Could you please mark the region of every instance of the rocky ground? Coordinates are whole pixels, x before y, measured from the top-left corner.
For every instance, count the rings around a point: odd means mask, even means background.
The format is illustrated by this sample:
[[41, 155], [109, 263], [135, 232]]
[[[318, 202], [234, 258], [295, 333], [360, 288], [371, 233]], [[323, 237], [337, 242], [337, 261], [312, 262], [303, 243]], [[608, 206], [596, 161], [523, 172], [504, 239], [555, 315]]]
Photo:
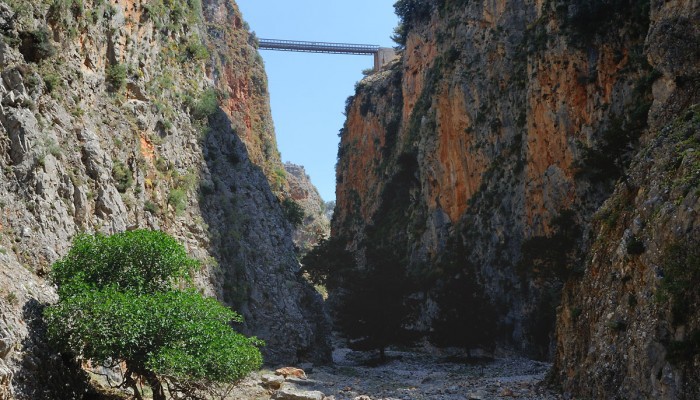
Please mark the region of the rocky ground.
[[234, 399], [325, 400], [431, 399], [444, 400], [471, 399], [561, 399], [562, 397], [544, 386], [542, 382], [549, 368], [549, 364], [518, 357], [472, 360], [450, 353], [438, 353], [421, 350], [401, 351], [395, 350], [386, 352], [391, 361], [383, 365], [373, 367], [367, 364], [372, 359], [370, 354], [342, 348], [334, 350], [334, 365], [328, 366], [306, 367], [307, 379], [288, 377], [284, 380], [280, 377], [275, 380], [273, 371], [265, 371], [253, 375], [240, 384], [229, 397]]

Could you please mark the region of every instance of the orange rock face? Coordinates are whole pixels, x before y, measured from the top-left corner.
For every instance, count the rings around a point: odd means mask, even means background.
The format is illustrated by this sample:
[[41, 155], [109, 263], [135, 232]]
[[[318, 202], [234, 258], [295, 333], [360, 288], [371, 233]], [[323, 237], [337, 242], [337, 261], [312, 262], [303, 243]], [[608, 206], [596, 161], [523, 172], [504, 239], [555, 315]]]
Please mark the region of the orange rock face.
[[469, 199], [476, 193], [481, 184], [482, 174], [488, 165], [484, 156], [478, 149], [473, 149], [474, 139], [468, 132], [472, 123], [464, 101], [464, 95], [459, 88], [444, 88], [436, 102], [437, 134], [438, 140], [436, 165], [429, 180], [429, 189], [427, 196], [429, 208], [433, 210], [439, 208], [443, 209], [449, 216], [451, 221], [456, 221], [463, 215], [467, 208]]
[[[608, 145], [606, 136], [621, 120], [627, 125], [633, 109], [639, 105], [635, 89], [647, 67], [637, 53], [644, 37], [629, 38], [631, 30], [622, 24], [606, 32], [606, 41], [579, 29], [570, 20], [569, 9], [552, 7], [552, 2], [538, 1], [495, 0], [464, 6], [446, 2], [422, 21], [412, 21], [401, 59], [394, 67], [361, 80], [350, 108], [341, 141], [337, 173], [337, 206], [332, 228], [333, 235], [343, 237], [362, 263], [362, 242], [379, 229], [410, 270], [425, 270], [448, 281], [440, 264], [445, 255], [460, 254], [456, 269], [472, 267], [487, 296], [505, 310], [501, 320], [518, 344], [547, 358], [549, 334], [529, 332], [544, 312], [551, 321], [555, 310], [541, 310], [543, 292], [561, 285], [557, 262], [544, 263], [522, 272], [524, 248], [554, 238], [562, 229], [562, 216], [570, 228], [585, 227], [610, 188], [581, 174], [598, 167], [590, 164], [590, 154]], [[576, 237], [571, 252], [579, 251], [583, 241]], [[536, 258], [550, 249], [530, 250]], [[630, 138], [627, 150], [635, 146]], [[422, 314], [422, 323], [431, 318]]]

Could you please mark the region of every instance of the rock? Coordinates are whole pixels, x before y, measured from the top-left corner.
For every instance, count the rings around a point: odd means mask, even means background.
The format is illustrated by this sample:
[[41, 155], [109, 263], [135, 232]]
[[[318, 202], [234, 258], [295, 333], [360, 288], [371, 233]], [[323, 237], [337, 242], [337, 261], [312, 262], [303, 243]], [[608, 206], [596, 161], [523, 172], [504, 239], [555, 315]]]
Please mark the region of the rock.
[[261, 377], [261, 385], [266, 388], [275, 390], [279, 389], [286, 379], [282, 376], [270, 374], [263, 374]]
[[[56, 301], [55, 288], [40, 275], [68, 251], [72, 239], [80, 232], [112, 233], [130, 228], [161, 229], [178, 238], [197, 259], [211, 261], [193, 277], [196, 285], [205, 295], [236, 303], [245, 321], [242, 330], [267, 342], [261, 350], [266, 362], [289, 365], [304, 360], [324, 362], [330, 355], [322, 300], [300, 275], [290, 226], [270, 185], [283, 167], [276, 148], [266, 89], [249, 92], [247, 82], [266, 82], [264, 67], [239, 26], [222, 23], [224, 40], [211, 36], [212, 68], [197, 68], [162, 50], [178, 45], [185, 36], [205, 39], [211, 22], [241, 20], [240, 11], [227, 0], [210, 0], [200, 15], [189, 15], [181, 21], [200, 21], [178, 25], [169, 36], [155, 29], [141, 6], [128, 11], [128, 30], [123, 8], [134, 4], [114, 3], [110, 18], [93, 13], [101, 22], [68, 31], [75, 21], [70, 7], [60, 9], [60, 14], [74, 22], [46, 25], [48, 5], [37, 0], [13, 1], [11, 7], [0, 1], [0, 157], [0, 318], [7, 318], [11, 339], [0, 329], [0, 354], [14, 359], [4, 366], [11, 370], [18, 399], [79, 398], [60, 390], [81, 387], [52, 368], [50, 351], [38, 352], [42, 329], [26, 324], [26, 301], [36, 307]], [[194, 120], [180, 96], [186, 92], [196, 96], [208, 88], [222, 94], [221, 112], [207, 124], [206, 135]], [[105, 63], [105, 59], [123, 61], [134, 68], [122, 95], [115, 96], [105, 84]], [[21, 28], [32, 49], [49, 55], [51, 47], [62, 49], [50, 56], [48, 70], [28, 61], [16, 28]], [[154, 86], [168, 64], [169, 90], [163, 91]], [[211, 185], [200, 186], [199, 177], [204, 175]], [[251, 120], [261, 127], [249, 130]], [[286, 181], [277, 190], [287, 192]], [[255, 390], [265, 391], [256, 383]]]
[[308, 250], [317, 244], [319, 237], [328, 237], [330, 234], [330, 221], [326, 214], [325, 203], [318, 192], [316, 188], [312, 183], [303, 166], [297, 165], [287, 162], [284, 165], [290, 187], [290, 197], [300, 206], [304, 213], [304, 218], [301, 225], [295, 229], [293, 238], [296, 245], [303, 251]]
[[0, 2], [0, 31], [6, 34], [12, 31], [14, 28], [16, 16], [12, 9], [8, 5], [3, 2]]
[[22, 75], [18, 69], [14, 68], [4, 71], [2, 74], [2, 78], [3, 82], [7, 88], [11, 91], [16, 91], [18, 96], [26, 93], [24, 82]]
[[284, 384], [280, 389], [273, 394], [272, 399], [275, 400], [323, 400], [325, 396], [323, 392], [317, 391], [305, 391], [298, 389], [293, 386], [286, 384]]
[[305, 373], [313, 373], [313, 369], [314, 365], [311, 363], [303, 363], [299, 364], [299, 366], [300, 369], [304, 370]]
[[305, 379], [307, 378], [306, 373], [302, 369], [291, 367], [285, 367], [283, 368], [277, 369], [275, 372], [276, 375], [280, 375], [284, 377], [284, 378], [291, 377]]
[[12, 371], [6, 365], [2, 359], [0, 359], [0, 399], [4, 400], [8, 400], [12, 399], [12, 386], [11, 386], [13, 374]]
[[360, 395], [362, 396], [358, 396], [353, 399], [354, 400], [372, 400], [371, 397], [364, 395]]

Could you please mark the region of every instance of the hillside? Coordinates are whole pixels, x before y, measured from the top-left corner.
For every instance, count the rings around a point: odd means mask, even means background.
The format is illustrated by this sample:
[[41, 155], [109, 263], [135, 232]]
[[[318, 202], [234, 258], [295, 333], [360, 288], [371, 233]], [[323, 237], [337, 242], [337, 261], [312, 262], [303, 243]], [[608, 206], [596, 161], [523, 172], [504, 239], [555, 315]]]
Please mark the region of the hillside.
[[0, 91], [0, 310], [0, 398], [6, 398], [11, 382], [16, 399], [71, 398], [82, 390], [78, 382], [69, 386], [70, 370], [44, 341], [40, 311], [43, 304], [55, 300], [54, 290], [45, 278], [52, 262], [66, 253], [72, 238], [79, 232], [111, 233], [138, 228], [161, 229], [175, 236], [202, 265], [196, 279], [201, 291], [240, 311], [246, 320], [240, 329], [267, 341], [263, 351], [268, 364], [327, 359], [329, 354], [320, 297], [299, 277], [291, 227], [280, 204], [290, 193], [275, 141], [264, 69], [252, 37], [233, 0], [114, 1], [88, 0], [28, 1], [10, 0], [0, 3], [0, 67], [3, 76]]

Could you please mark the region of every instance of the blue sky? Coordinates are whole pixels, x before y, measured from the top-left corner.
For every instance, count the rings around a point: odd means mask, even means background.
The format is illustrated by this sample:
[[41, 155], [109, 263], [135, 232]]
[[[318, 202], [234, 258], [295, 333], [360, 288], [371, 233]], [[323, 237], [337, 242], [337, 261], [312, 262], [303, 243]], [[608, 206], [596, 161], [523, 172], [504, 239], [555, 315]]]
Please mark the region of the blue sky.
[[[338, 55], [270, 51], [261, 50], [268, 76], [273, 118], [275, 125], [278, 144], [283, 160], [303, 165], [318, 189], [323, 199], [327, 201], [335, 199], [335, 166], [337, 157], [338, 133], [344, 122], [343, 110], [346, 98], [354, 93], [354, 84], [362, 78], [361, 70], [374, 66], [372, 56]], [[393, 8], [394, 0], [357, 0], [351, 1], [305, 0], [290, 1], [280, 0], [236, 0], [245, 19], [259, 38], [373, 44], [388, 47], [395, 45], [390, 38], [398, 21]]]

